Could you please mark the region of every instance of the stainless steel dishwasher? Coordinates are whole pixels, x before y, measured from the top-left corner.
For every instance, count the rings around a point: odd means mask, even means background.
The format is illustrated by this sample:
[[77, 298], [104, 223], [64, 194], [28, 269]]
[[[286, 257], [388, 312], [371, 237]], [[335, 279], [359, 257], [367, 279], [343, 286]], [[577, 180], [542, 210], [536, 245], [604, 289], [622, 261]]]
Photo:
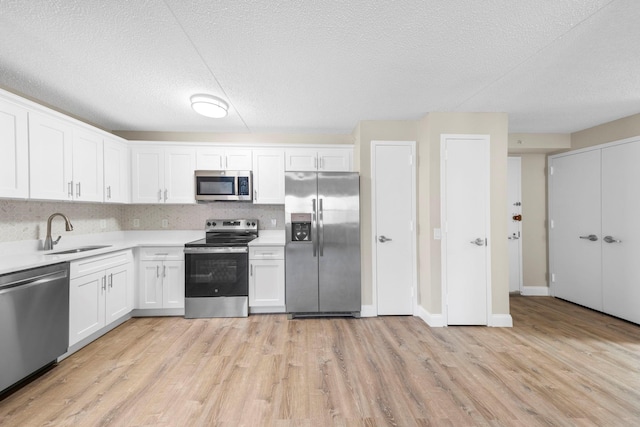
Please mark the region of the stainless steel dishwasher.
[[0, 275], [0, 394], [18, 382], [43, 368], [56, 362], [58, 357], [68, 350], [69, 312], [69, 263], [60, 263], [52, 265]]

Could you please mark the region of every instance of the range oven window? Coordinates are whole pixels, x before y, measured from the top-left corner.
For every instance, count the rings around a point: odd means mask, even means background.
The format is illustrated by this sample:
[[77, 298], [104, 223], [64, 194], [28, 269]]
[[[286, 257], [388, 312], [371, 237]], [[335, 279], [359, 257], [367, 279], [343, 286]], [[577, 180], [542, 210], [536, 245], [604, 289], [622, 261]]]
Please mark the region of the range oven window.
[[221, 176], [216, 177], [197, 177], [198, 189], [198, 195], [236, 195], [235, 183], [236, 181], [235, 177]]
[[185, 254], [186, 265], [185, 270], [186, 275], [185, 286], [185, 297], [248, 296], [248, 253], [207, 253], [205, 254]]

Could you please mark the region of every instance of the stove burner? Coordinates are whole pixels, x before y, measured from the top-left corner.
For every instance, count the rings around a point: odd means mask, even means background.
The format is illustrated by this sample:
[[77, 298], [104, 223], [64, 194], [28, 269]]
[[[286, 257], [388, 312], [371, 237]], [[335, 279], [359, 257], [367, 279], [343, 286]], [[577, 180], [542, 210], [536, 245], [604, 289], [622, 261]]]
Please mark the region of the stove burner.
[[205, 226], [206, 238], [187, 243], [184, 247], [238, 247], [247, 246], [249, 242], [258, 237], [258, 219], [207, 219]]

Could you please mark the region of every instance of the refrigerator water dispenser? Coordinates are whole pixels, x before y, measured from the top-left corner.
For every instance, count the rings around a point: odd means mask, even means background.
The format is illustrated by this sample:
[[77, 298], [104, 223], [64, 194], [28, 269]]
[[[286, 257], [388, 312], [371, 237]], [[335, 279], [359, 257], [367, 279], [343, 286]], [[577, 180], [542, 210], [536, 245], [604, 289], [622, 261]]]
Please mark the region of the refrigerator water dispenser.
[[311, 214], [307, 213], [291, 213], [291, 241], [311, 241]]

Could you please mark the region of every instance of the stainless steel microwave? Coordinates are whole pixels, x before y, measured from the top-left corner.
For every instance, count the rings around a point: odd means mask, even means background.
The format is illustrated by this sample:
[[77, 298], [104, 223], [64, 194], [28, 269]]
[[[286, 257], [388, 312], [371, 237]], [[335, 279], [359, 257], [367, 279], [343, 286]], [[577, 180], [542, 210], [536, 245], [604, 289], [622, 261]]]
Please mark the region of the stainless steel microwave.
[[196, 201], [200, 202], [223, 201], [251, 201], [253, 193], [252, 182], [252, 171], [223, 171], [195, 170], [195, 187]]

